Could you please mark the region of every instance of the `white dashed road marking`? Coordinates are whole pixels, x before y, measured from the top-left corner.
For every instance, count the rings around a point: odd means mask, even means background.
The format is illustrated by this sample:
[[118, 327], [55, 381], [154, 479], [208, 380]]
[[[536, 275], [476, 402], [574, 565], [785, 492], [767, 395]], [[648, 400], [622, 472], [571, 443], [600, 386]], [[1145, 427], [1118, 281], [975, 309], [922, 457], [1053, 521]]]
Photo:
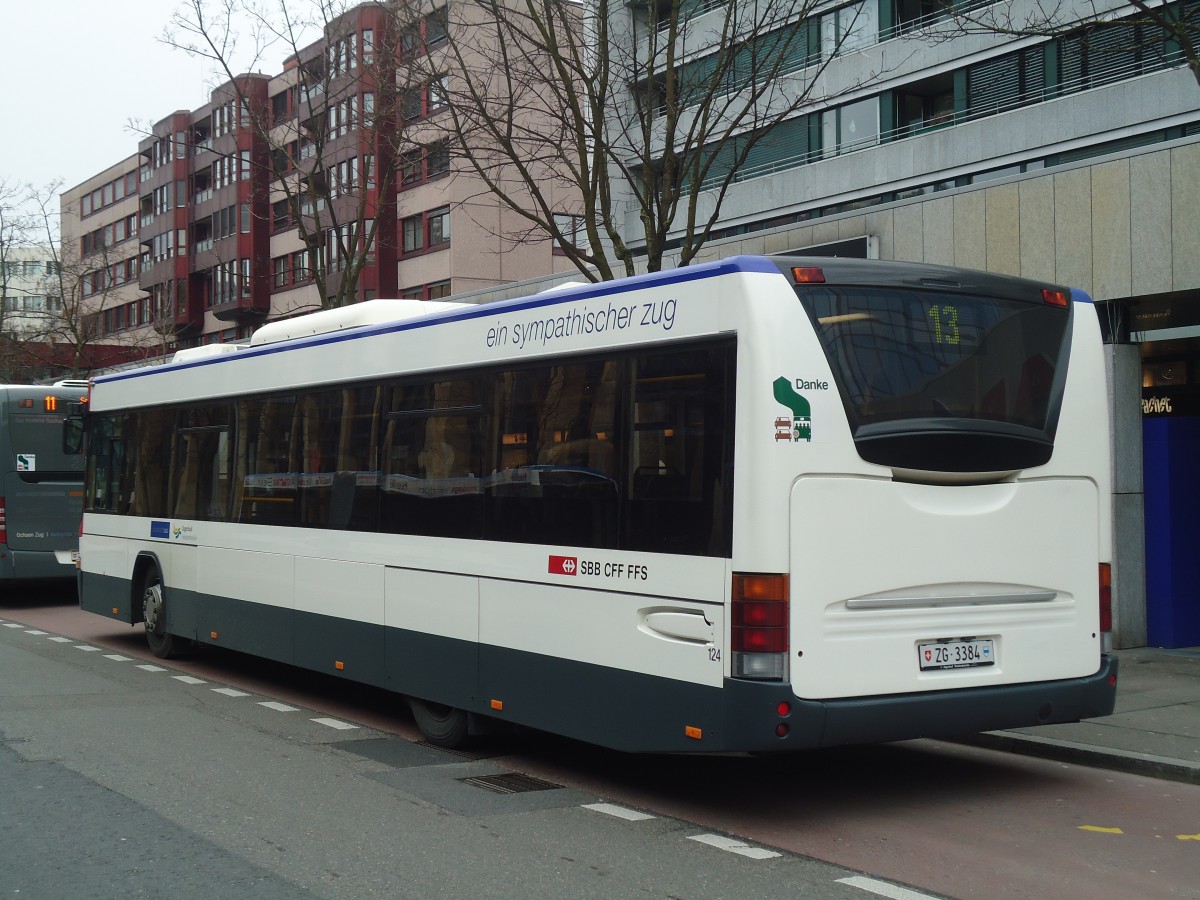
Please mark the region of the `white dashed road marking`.
[[164, 672], [168, 670], [166, 668], [151, 664], [140, 664], [135, 667], [150, 672]]
[[639, 821], [648, 820], [656, 818], [655, 816], [607, 803], [596, 803], [592, 804], [583, 804], [584, 808], [592, 810], [629, 821]]
[[23, 626], [19, 623], [5, 623], [4, 627], [13, 628], [22, 628]]
[[87, 652], [99, 652], [101, 648], [89, 645], [79, 644], [74, 648]]
[[48, 632], [40, 630], [31, 630], [26, 631], [27, 634], [38, 636], [43, 636], [48, 634]]
[[121, 662], [125, 661], [129, 661], [132, 659], [123, 655], [115, 654], [106, 654], [105, 658], [115, 661]]
[[299, 708], [288, 705], [280, 702], [272, 701], [261, 701], [258, 705], [263, 706], [276, 711], [285, 712], [299, 711]]
[[59, 643], [71, 643], [73, 639], [61, 636], [53, 636], [48, 639], [51, 641]]
[[753, 859], [765, 859], [781, 857], [780, 853], [763, 848], [750, 846], [742, 842], [725, 836], [713, 834], [703, 834], [688, 837], [689, 839]]
[[312, 721], [339, 730], [347, 730], [356, 729], [360, 726], [354, 724], [327, 717], [318, 717], [311, 720]]
[[931, 900], [931, 896], [920, 892], [863, 876], [855, 876], [837, 880], [839, 883], [855, 887], [892, 900]]
[[171, 676], [174, 680], [178, 680], [184, 683], [192, 685], [199, 685], [208, 683], [205, 680], [186, 675]]
[[226, 687], [227, 688], [214, 688], [213, 691], [231, 697], [240, 697], [251, 696], [248, 692], [239, 691], [235, 689]]

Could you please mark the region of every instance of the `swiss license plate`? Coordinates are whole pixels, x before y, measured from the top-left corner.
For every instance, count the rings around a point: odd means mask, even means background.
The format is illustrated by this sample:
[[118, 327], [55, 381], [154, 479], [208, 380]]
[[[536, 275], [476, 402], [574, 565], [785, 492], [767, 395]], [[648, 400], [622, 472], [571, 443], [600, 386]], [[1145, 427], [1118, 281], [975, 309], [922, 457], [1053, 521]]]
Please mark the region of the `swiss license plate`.
[[966, 638], [918, 643], [919, 666], [921, 670], [953, 669], [958, 668], [989, 666], [995, 663], [994, 643], [992, 639]]

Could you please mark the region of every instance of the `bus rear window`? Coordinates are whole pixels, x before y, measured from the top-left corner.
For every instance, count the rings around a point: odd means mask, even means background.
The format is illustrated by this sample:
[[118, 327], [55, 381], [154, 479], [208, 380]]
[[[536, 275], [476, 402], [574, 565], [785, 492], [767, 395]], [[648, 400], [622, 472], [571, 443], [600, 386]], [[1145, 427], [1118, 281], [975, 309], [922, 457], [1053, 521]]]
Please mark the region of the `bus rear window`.
[[837, 384], [860, 455], [869, 461], [904, 469], [955, 471], [1013, 470], [1044, 463], [1051, 454], [1067, 356], [1069, 310], [1042, 302], [1041, 295], [1030, 301], [909, 288], [814, 285], [797, 291], [813, 323]]
[[63, 419], [66, 413], [31, 412], [10, 407], [9, 428], [11, 450], [17, 463], [17, 470], [23, 481], [57, 480], [82, 480], [83, 456], [65, 454], [62, 447]]

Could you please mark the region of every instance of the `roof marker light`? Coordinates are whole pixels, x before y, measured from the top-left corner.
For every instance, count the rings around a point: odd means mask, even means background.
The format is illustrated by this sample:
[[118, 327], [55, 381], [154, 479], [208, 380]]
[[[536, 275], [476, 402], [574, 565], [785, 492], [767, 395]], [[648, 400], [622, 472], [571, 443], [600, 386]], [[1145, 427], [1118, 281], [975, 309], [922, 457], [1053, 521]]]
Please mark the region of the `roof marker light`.
[[1043, 289], [1042, 294], [1045, 303], [1049, 305], [1056, 306], [1062, 308], [1067, 308], [1070, 301], [1070, 291]]
[[799, 284], [804, 283], [810, 284], [825, 283], [825, 279], [822, 268], [816, 267], [792, 267], [792, 274], [794, 281]]

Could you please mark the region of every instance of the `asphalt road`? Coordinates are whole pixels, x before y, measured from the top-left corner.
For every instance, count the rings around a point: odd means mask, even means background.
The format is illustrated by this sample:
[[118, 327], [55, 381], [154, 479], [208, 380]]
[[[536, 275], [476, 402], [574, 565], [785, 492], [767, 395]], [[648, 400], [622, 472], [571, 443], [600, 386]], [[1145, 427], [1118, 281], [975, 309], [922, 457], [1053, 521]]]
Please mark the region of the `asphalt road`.
[[[224, 896], [249, 886], [262, 897], [864, 897], [1059, 898], [1200, 897], [1200, 787], [932, 741], [826, 751], [769, 759], [630, 756], [534, 733], [499, 735], [480, 741], [472, 758], [421, 746], [410, 716], [390, 694], [207, 648], [189, 660], [164, 663], [146, 654], [139, 630], [81, 612], [68, 600], [0, 604], [0, 798], [15, 797], [16, 818], [0, 800], [0, 839], [22, 851], [0, 855], [0, 893], [16, 883], [24, 896]], [[502, 795], [465, 779], [515, 774], [542, 779], [541, 789]]]
[[839, 882], [857, 874], [844, 868], [728, 839], [727, 835], [667, 816], [604, 803], [605, 796], [553, 782], [507, 794], [492, 789], [497, 785], [512, 787], [513, 768], [494, 758], [469, 758], [432, 748], [361, 722], [331, 716], [327, 697], [318, 707], [298, 705], [296, 685], [278, 692], [252, 692], [241, 675], [225, 682], [135, 656], [127, 631], [110, 641], [82, 640], [22, 621], [72, 616], [73, 611], [0, 608], [0, 893], [23, 898], [199, 898], [720, 897], [773, 896], [781, 884], [806, 897], [865, 897], [862, 888]]

